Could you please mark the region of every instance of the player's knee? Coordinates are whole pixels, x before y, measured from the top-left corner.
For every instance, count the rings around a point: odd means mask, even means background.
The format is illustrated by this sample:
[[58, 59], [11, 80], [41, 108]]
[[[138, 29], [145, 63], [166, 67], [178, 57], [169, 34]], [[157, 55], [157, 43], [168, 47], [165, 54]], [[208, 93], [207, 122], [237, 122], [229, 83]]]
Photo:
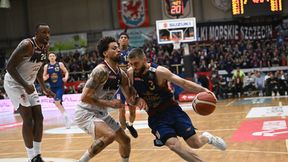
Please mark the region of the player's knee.
[[39, 124], [43, 123], [44, 118], [42, 114], [40, 114], [34, 117], [35, 122], [39, 123]]
[[176, 139], [168, 139], [165, 144], [166, 144], [166, 145], [170, 150], [175, 152], [179, 151], [180, 147], [180, 142]]
[[33, 127], [33, 118], [31, 117], [25, 117], [27, 118], [23, 118], [23, 126]]
[[123, 135], [123, 140], [124, 144], [130, 145], [131, 141], [131, 140], [126, 134], [124, 137]]

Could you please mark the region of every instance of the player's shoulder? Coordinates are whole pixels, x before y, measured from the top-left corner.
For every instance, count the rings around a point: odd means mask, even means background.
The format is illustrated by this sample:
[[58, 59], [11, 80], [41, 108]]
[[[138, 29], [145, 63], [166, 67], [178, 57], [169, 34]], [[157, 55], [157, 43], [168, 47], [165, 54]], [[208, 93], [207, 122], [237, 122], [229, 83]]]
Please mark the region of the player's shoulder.
[[104, 64], [101, 63], [99, 64], [92, 70], [92, 74], [95, 73], [108, 73], [109, 71], [108, 67]]
[[167, 74], [170, 74], [171, 72], [169, 69], [163, 66], [160, 65], [156, 67], [155, 70], [156, 75], [163, 76]]
[[27, 39], [23, 39], [19, 44], [18, 47], [32, 48], [33, 46], [33, 44], [30, 38], [25, 38]]

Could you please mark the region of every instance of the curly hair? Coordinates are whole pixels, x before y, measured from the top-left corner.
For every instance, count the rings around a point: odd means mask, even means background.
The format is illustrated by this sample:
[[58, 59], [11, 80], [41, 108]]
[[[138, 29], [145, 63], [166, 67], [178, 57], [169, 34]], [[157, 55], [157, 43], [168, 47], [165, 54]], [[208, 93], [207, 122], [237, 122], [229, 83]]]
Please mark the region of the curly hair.
[[113, 42], [118, 42], [114, 39], [116, 38], [110, 37], [104, 37], [102, 38], [98, 41], [96, 46], [97, 50], [98, 54], [99, 52], [100, 57], [104, 58], [104, 54], [103, 56], [104, 51], [108, 50], [109, 46], [110, 43]]

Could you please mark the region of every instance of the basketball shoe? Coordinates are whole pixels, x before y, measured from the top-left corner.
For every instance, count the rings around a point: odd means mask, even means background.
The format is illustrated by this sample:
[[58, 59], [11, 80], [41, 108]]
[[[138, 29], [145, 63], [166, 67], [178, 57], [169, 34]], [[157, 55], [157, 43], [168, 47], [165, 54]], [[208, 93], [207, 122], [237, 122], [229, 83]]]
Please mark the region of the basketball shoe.
[[227, 147], [225, 141], [221, 138], [213, 135], [207, 132], [203, 132], [202, 135], [203, 136], [208, 138], [208, 143], [223, 151], [225, 151]]

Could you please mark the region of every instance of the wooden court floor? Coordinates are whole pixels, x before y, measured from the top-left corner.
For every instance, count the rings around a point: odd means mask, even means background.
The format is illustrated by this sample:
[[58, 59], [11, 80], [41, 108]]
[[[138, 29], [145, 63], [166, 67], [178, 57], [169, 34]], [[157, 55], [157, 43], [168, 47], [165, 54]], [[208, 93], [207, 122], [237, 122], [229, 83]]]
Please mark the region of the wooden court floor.
[[[288, 97], [282, 97], [280, 98], [272, 98], [269, 102], [261, 103], [256, 102], [246, 103], [244, 99], [232, 99], [219, 101], [216, 111], [212, 114], [208, 116], [201, 116], [194, 113], [191, 109], [185, 110], [191, 118], [194, 126], [198, 128], [198, 134], [207, 131], [223, 138], [227, 142], [228, 148], [226, 151], [219, 151], [210, 145], [206, 145], [200, 149], [194, 151], [205, 161], [210, 162], [288, 162], [288, 143], [285, 138], [273, 140], [250, 140], [238, 142], [231, 140], [232, 136], [239, 128], [242, 122], [249, 121], [258, 120], [258, 118], [247, 119], [246, 116], [252, 107], [283, 106], [288, 105]], [[59, 158], [78, 159], [82, 154], [90, 145], [92, 141], [89, 135], [83, 134], [44, 134], [42, 145], [42, 156], [45, 158], [52, 157]], [[132, 148], [130, 162], [180, 162], [184, 161], [166, 147], [154, 147], [153, 142], [154, 136], [150, 133], [150, 129], [138, 129], [139, 136], [136, 140], [131, 136], [131, 142]], [[26, 158], [26, 154], [21, 133], [21, 125], [16, 125], [9, 128], [0, 129], [0, 159], [3, 158], [17, 158], [21, 157]], [[114, 142], [98, 155], [91, 160], [91, 162], [120, 162], [120, 157], [118, 151], [118, 144]], [[45, 116], [44, 129], [46, 130], [64, 126], [58, 114], [60, 113], [56, 111], [46, 118], [46, 112], [44, 112]], [[7, 123], [7, 118], [11, 118], [15, 119], [15, 123], [21, 122], [21, 118], [12, 114], [8, 115], [0, 116], [0, 128], [3, 123]], [[287, 115], [272, 117], [266, 117], [265, 120], [287, 120]], [[148, 118], [146, 114], [141, 112], [137, 114], [137, 121], [144, 121]], [[117, 118], [117, 111], [110, 113]], [[73, 110], [71, 110], [69, 115], [73, 116]], [[184, 105], [189, 108], [189, 104], [185, 103]]]

